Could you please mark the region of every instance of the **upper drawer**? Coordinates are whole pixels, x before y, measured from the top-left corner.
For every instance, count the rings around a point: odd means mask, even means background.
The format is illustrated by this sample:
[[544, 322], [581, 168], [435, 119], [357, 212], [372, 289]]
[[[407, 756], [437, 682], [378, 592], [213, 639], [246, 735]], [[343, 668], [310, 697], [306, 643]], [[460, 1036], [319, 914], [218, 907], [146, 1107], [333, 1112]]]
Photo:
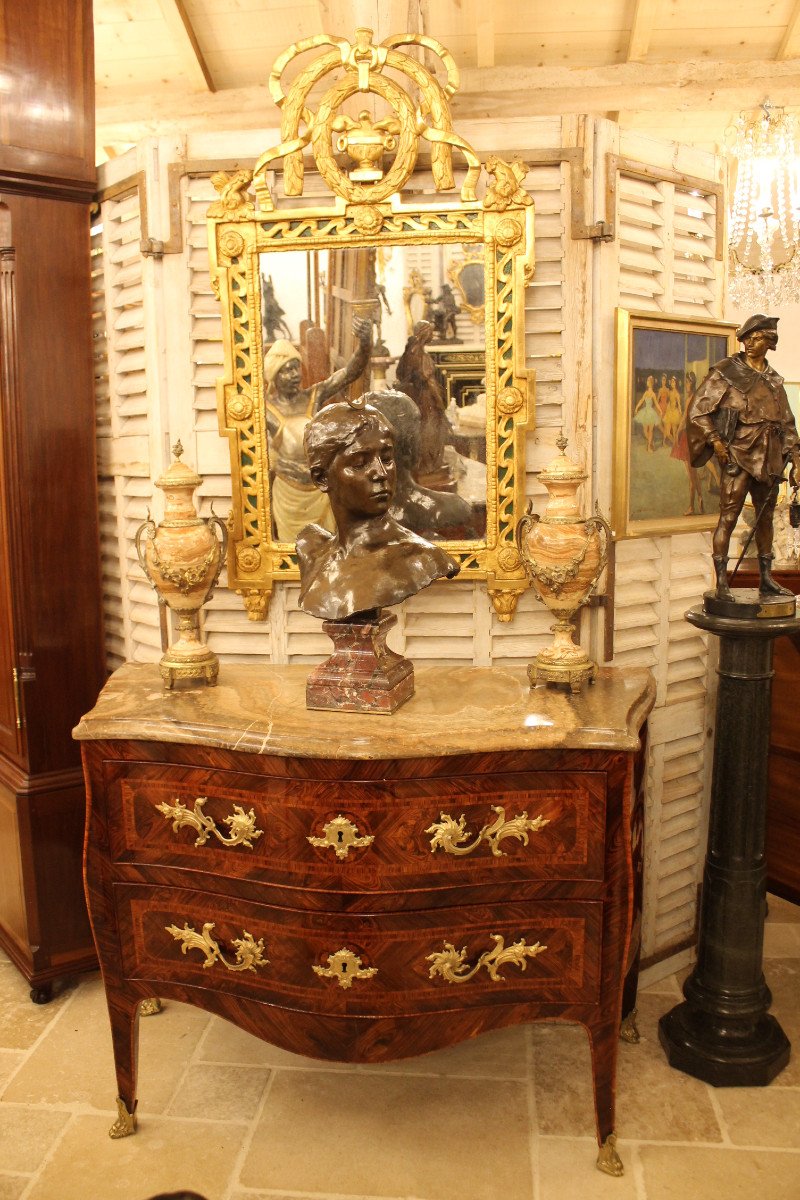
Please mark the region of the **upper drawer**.
[[603, 773], [536, 772], [359, 782], [283, 779], [149, 763], [107, 764], [107, 790], [111, 812], [111, 851], [115, 861], [186, 867], [222, 876], [249, 877], [287, 886], [327, 890], [407, 891], [416, 888], [452, 886], [456, 881], [601, 880], [603, 876], [606, 782]]

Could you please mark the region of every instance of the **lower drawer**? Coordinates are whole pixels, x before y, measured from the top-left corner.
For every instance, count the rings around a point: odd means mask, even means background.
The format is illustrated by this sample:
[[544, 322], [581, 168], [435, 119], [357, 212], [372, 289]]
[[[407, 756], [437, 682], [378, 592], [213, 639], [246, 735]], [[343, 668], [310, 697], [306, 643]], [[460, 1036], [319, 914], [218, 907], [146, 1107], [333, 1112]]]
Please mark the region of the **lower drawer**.
[[444, 1011], [478, 1004], [531, 1002], [565, 1004], [592, 1004], [599, 996], [603, 905], [599, 902], [559, 901], [482, 905], [373, 916], [332, 913], [305, 913], [194, 891], [117, 883], [114, 887], [124, 973], [127, 978], [168, 981], [245, 996], [288, 1008], [321, 1013], [350, 1013], [363, 1016]]

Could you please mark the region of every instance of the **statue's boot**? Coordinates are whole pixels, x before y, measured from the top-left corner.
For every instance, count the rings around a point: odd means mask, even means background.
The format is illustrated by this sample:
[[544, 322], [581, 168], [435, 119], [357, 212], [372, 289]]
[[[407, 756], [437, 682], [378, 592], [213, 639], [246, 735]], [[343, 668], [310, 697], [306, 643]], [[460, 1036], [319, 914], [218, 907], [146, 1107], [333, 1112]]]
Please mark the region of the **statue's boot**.
[[716, 599], [727, 600], [733, 601], [734, 597], [728, 583], [727, 574], [728, 557], [713, 555], [713, 561], [716, 577]]
[[789, 596], [793, 595], [791, 590], [780, 585], [773, 577], [771, 573], [771, 567], [774, 555], [758, 555], [760, 577], [759, 594], [766, 596]]

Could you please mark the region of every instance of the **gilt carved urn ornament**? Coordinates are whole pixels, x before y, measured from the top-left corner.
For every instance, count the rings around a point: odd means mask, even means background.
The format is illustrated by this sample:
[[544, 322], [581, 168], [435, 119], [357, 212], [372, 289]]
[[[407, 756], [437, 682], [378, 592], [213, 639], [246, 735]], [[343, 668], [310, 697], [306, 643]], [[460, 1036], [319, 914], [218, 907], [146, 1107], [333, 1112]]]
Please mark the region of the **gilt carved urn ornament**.
[[582, 518], [577, 501], [578, 488], [587, 478], [586, 473], [565, 454], [567, 440], [562, 434], [556, 442], [561, 453], [538, 475], [550, 494], [543, 516], [532, 511], [532, 501], [516, 528], [517, 546], [527, 574], [536, 593], [557, 619], [551, 630], [554, 635], [553, 644], [540, 652], [528, 669], [531, 685], [538, 682], [567, 683], [575, 694], [586, 680], [594, 681], [598, 667], [574, 641], [574, 615], [590, 596], [606, 564], [612, 534], [608, 523], [598, 512], [590, 518]]
[[[179, 638], [162, 656], [160, 668], [165, 687], [171, 688], [177, 679], [201, 679], [211, 686], [217, 682], [219, 659], [201, 640], [198, 613], [213, 593], [224, 562], [228, 530], [215, 514], [206, 519], [198, 515], [193, 500], [193, 493], [202, 481], [200, 476], [179, 459], [184, 450], [179, 441], [173, 448], [174, 462], [154, 484], [164, 492], [165, 504], [164, 519], [157, 526], [149, 516], [136, 532], [135, 545], [141, 568], [159, 596], [159, 602], [166, 605], [176, 614]], [[215, 526], [219, 531], [219, 541], [215, 533]]]

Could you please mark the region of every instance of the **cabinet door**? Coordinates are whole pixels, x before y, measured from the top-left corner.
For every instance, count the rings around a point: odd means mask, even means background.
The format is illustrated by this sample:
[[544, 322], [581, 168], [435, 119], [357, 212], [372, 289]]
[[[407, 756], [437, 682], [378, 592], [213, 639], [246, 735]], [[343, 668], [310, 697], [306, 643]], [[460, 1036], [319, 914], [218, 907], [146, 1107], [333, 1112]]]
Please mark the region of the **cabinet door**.
[[10, 497], [13, 492], [13, 472], [9, 465], [9, 454], [16, 425], [16, 360], [15, 257], [12, 243], [10, 214], [6, 206], [0, 201], [0, 752], [14, 756], [21, 754], [23, 749], [22, 734], [17, 725], [19, 714], [15, 700], [16, 683], [14, 673], [16, 667], [14, 617], [15, 566], [12, 545]]

